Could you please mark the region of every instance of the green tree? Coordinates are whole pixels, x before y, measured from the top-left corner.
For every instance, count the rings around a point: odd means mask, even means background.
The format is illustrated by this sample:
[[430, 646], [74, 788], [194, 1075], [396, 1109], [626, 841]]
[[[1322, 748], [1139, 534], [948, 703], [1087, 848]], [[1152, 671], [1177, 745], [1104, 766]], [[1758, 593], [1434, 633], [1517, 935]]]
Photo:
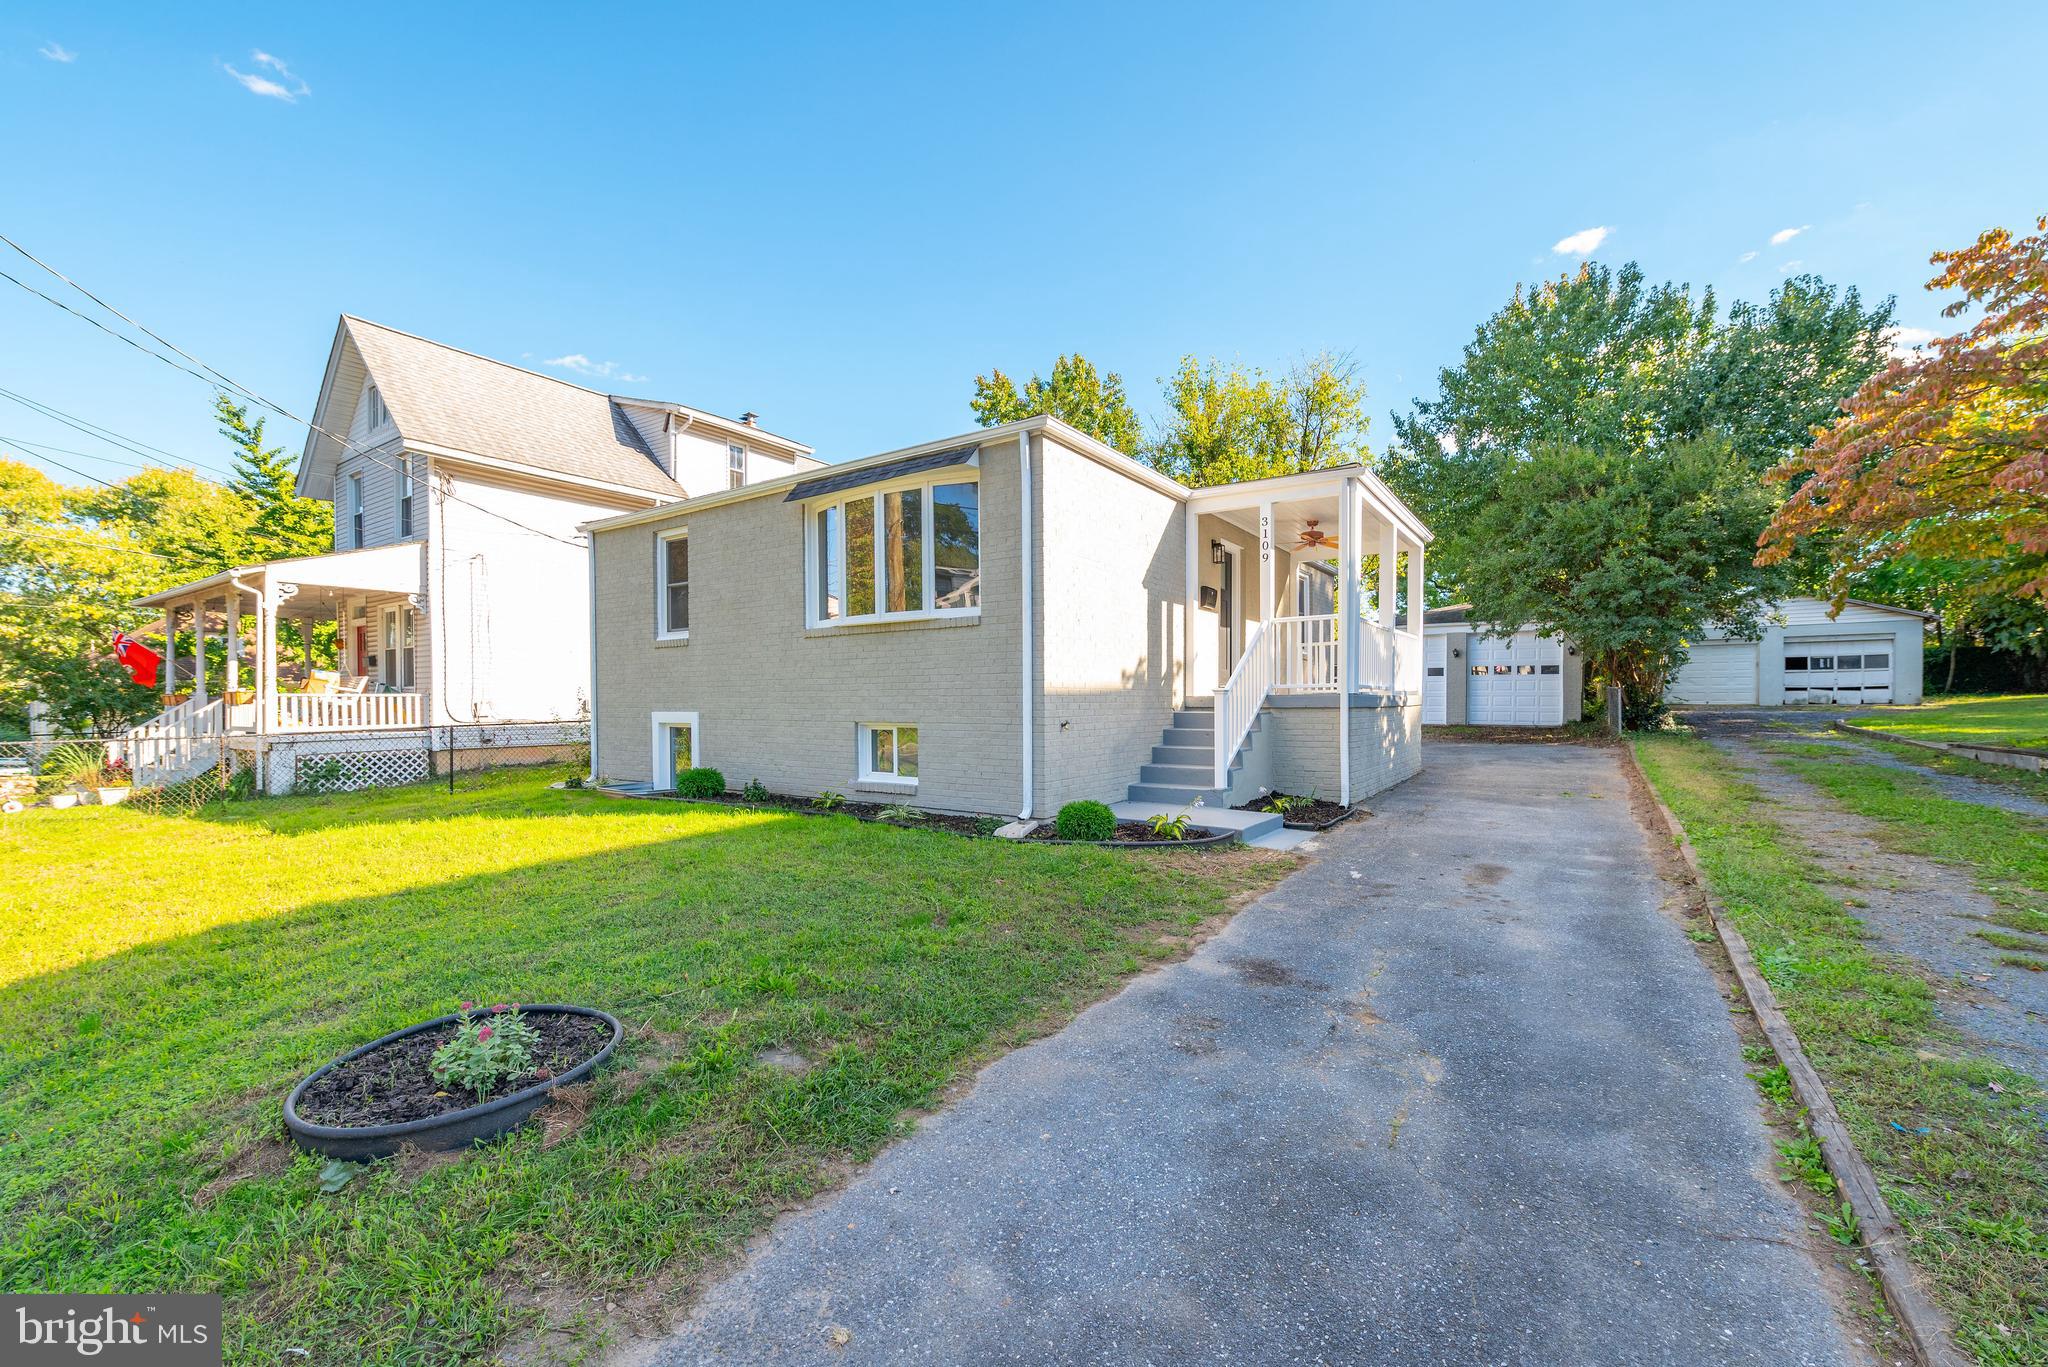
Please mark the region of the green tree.
[[1167, 417], [1143, 457], [1157, 469], [1194, 488], [1370, 460], [1366, 390], [1350, 357], [1325, 353], [1298, 362], [1284, 377], [1274, 378], [1259, 369], [1184, 356], [1174, 372], [1162, 380]]
[[1102, 373], [1085, 357], [1077, 353], [1058, 357], [1048, 379], [1034, 374], [1021, 389], [999, 368], [986, 376], [977, 376], [971, 407], [981, 426], [992, 426], [1044, 414], [1056, 417], [1128, 455], [1138, 455], [1143, 442], [1138, 415], [1129, 402], [1120, 376], [1114, 372]]
[[1645, 452], [1592, 449], [1560, 444], [1537, 446], [1476, 516], [1470, 532], [1469, 586], [1473, 619], [1488, 633], [1507, 635], [1532, 622], [1546, 635], [1562, 634], [1582, 651], [1597, 677], [1625, 689], [1627, 723], [1643, 727], [1661, 714], [1664, 683], [1708, 624], [1724, 625], [1738, 635], [1760, 635], [1762, 610], [1782, 584], [1781, 573], [1754, 565], [1756, 529], [1768, 518], [1774, 500], [1745, 460], [1725, 438], [1707, 438]]
[[1439, 535], [1431, 558], [1449, 584], [1467, 596], [1477, 591], [1472, 569], [1476, 520], [1538, 448], [1558, 444], [1636, 455], [1707, 437], [1719, 438], [1759, 477], [1805, 445], [1841, 402], [1884, 365], [1893, 301], [1866, 308], [1855, 290], [1838, 291], [1812, 275], [1791, 278], [1761, 304], [1739, 303], [1721, 320], [1711, 289], [1694, 298], [1688, 285], [1649, 285], [1631, 262], [1614, 271], [1591, 263], [1574, 274], [1515, 292], [1507, 305], [1480, 325], [1458, 364], [1440, 371], [1438, 395], [1393, 418], [1398, 442], [1381, 467], [1389, 481]]
[[248, 410], [221, 393], [214, 399], [220, 433], [236, 447], [231, 487], [251, 501], [256, 510], [251, 549], [252, 559], [267, 560], [325, 553], [333, 548], [332, 506], [324, 501], [295, 496], [297, 458], [287, 455], [283, 447], [264, 447], [266, 418], [248, 419]]

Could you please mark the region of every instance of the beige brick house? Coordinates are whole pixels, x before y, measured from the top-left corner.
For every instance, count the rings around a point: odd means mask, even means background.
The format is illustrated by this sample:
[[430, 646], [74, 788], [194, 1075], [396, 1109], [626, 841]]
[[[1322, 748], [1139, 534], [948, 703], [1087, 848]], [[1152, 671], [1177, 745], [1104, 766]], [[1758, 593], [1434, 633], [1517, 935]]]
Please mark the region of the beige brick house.
[[1201, 820], [1270, 789], [1355, 801], [1419, 769], [1423, 644], [1419, 625], [1393, 611], [1404, 572], [1410, 601], [1419, 601], [1428, 529], [1369, 470], [1357, 465], [1192, 491], [1053, 418], [1038, 417], [589, 523], [594, 779], [664, 791], [682, 766], [717, 766], [734, 788], [756, 778], [774, 792], [895, 799], [933, 810], [1043, 818], [1078, 797], [1122, 801], [1133, 814], [1203, 799]]

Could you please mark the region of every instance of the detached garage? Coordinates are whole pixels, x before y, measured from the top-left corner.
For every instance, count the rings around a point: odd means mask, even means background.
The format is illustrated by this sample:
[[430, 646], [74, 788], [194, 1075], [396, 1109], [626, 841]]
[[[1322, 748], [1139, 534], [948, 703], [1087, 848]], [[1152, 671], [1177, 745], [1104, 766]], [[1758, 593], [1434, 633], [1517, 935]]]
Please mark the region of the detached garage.
[[1689, 657], [1667, 689], [1667, 699], [1675, 703], [1767, 706], [1813, 704], [1833, 706], [1922, 701], [1922, 652], [1927, 613], [1850, 599], [1839, 614], [1830, 617], [1827, 601], [1801, 597], [1778, 602], [1760, 641], [1740, 641], [1714, 633], [1689, 646]]
[[1531, 626], [1503, 639], [1476, 634], [1467, 619], [1468, 606], [1458, 605], [1425, 612], [1423, 723], [1430, 725], [1558, 726], [1582, 716], [1583, 664], [1575, 649], [1558, 637], [1543, 637]]

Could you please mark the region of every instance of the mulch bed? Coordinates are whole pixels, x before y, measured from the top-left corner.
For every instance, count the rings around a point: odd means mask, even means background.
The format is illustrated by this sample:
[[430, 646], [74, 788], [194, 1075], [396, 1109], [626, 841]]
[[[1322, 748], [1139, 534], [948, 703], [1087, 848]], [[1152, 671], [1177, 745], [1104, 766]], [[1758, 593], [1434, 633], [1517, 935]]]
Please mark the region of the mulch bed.
[[1053, 821], [1045, 821], [1025, 836], [1023, 840], [1053, 843], [1111, 845], [1123, 844], [1168, 847], [1198, 847], [1203, 845], [1229, 843], [1236, 838], [1233, 832], [1218, 833], [1190, 827], [1187, 837], [1180, 841], [1172, 841], [1154, 833], [1148, 823], [1124, 821], [1118, 823], [1113, 836], [1107, 841], [1070, 841], [1060, 839]]
[[[921, 819], [909, 821], [883, 817], [882, 813], [895, 804], [848, 800], [828, 809], [815, 806], [810, 798], [770, 792], [765, 798], [751, 799], [735, 792], [712, 797], [679, 799], [802, 815], [837, 815], [917, 830], [939, 830], [970, 837], [992, 835], [994, 826], [985, 831], [981, 827], [990, 817], [924, 811]], [[994, 818], [997, 826], [1008, 823], [1009, 818]]]
[[503, 1082], [481, 1098], [471, 1089], [447, 1086], [435, 1080], [428, 1068], [433, 1053], [454, 1035], [455, 1025], [402, 1038], [340, 1065], [310, 1085], [298, 1102], [298, 1115], [309, 1123], [341, 1127], [363, 1127], [428, 1119], [506, 1096], [568, 1070], [601, 1052], [611, 1035], [603, 1021], [586, 1016], [537, 1011], [524, 1016], [541, 1040], [533, 1056], [536, 1072]]
[[[1318, 831], [1327, 829], [1356, 814], [1358, 809], [1325, 799], [1316, 798], [1290, 808], [1283, 817], [1283, 824], [1290, 829]], [[1292, 797], [1296, 795], [1275, 792], [1236, 806], [1234, 810], [1263, 813], [1271, 812], [1271, 802], [1276, 797]]]

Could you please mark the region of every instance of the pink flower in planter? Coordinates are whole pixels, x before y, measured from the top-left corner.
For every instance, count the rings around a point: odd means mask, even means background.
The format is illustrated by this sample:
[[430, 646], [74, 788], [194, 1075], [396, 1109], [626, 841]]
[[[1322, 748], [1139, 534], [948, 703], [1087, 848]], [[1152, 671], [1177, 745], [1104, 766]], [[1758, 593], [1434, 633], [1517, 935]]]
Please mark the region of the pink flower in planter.
[[478, 1037], [479, 1042], [486, 1041], [492, 1036], [493, 1032], [492, 1028], [488, 1026], [484, 1026], [479, 1029]]
[[467, 1012], [474, 1009], [474, 1003], [466, 1000], [461, 1003], [461, 1010]]

